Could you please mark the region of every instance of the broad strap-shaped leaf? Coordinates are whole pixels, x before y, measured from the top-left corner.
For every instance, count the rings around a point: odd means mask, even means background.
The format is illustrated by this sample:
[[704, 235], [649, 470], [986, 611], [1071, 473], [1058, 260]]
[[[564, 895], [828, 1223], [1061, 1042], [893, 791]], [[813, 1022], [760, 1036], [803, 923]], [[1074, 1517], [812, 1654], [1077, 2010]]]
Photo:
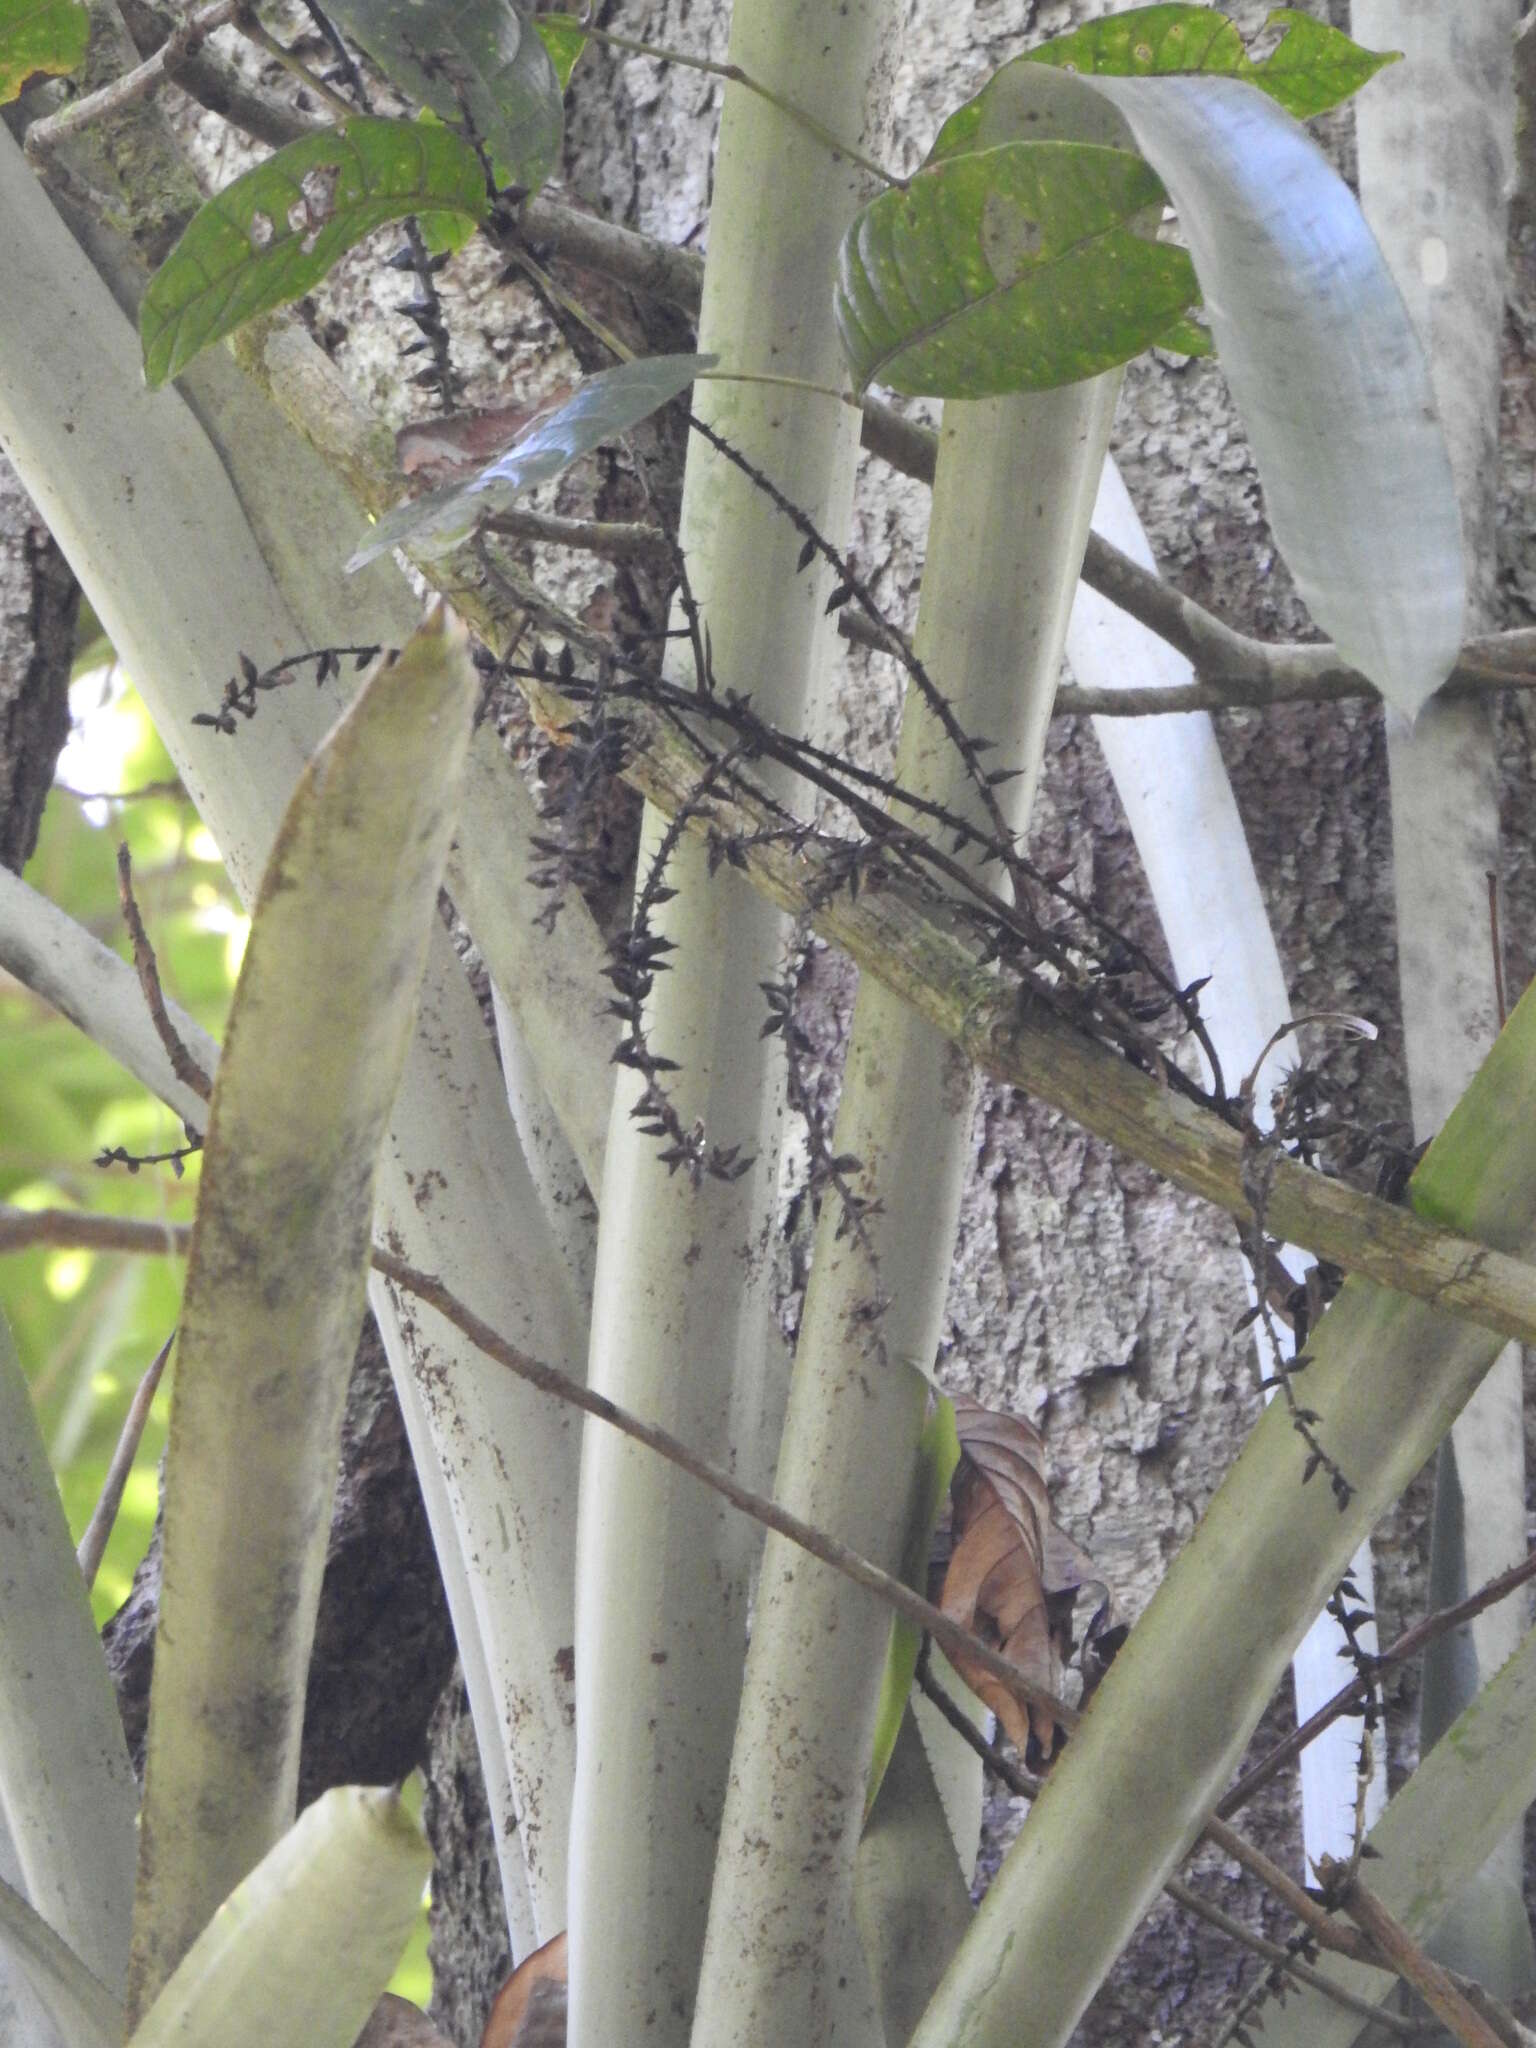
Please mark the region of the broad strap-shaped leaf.
[[629, 430], [685, 389], [701, 371], [715, 365], [715, 356], [678, 354], [636, 359], [587, 379], [571, 400], [544, 416], [468, 484], [452, 485], [396, 507], [376, 523], [346, 565], [350, 574], [394, 546], [404, 546], [427, 558], [449, 552], [469, 537], [479, 520], [505, 509], [530, 489], [553, 478], [577, 458]]
[[[926, 1595], [930, 1546], [961, 1454], [953, 1401], [937, 1392], [920, 1438], [916, 1490], [901, 1570], [903, 1582]], [[876, 1720], [875, 1739], [865, 1806], [866, 1819], [873, 1808], [894, 1749], [907, 1706], [921, 1648], [921, 1635], [914, 1625], [898, 1616], [893, 1621]]]
[[1158, 340], [1200, 297], [1194, 268], [1184, 250], [1146, 237], [1147, 210], [1162, 207], [1164, 191], [1153, 171], [1132, 151], [1073, 141], [1020, 141], [940, 160], [917, 173], [908, 186], [884, 192], [861, 213], [843, 244], [834, 304], [840, 335], [858, 387], [877, 380], [902, 393], [976, 398], [1050, 388], [1092, 376], [1124, 362]]
[[1300, 126], [1269, 97], [1235, 80], [1095, 77], [1090, 83], [1124, 118], [1172, 197], [1201, 282], [1220, 361], [1251, 442], [1275, 538], [1315, 621], [1391, 703], [1411, 717], [1449, 674], [1463, 634], [1464, 574], [1459, 510], [1427, 365], [1401, 296], [1347, 186]]
[[1281, 40], [1265, 59], [1252, 60], [1234, 23], [1207, 5], [1160, 4], [1135, 9], [1087, 24], [1024, 53], [1002, 67], [984, 89], [943, 124], [929, 161], [978, 148], [998, 98], [1010, 92], [1015, 67], [1043, 65], [1084, 76], [1192, 76], [1238, 78], [1261, 89], [1297, 119], [1306, 119], [1347, 99], [1396, 56], [1364, 50], [1341, 32], [1291, 8], [1275, 10], [1268, 22], [1283, 25]]
[[16, 99], [29, 78], [39, 74], [58, 75], [71, 72], [83, 62], [89, 42], [90, 24], [89, 10], [77, 0], [0, 0], [0, 105]]
[[257, 315], [298, 298], [316, 285], [343, 254], [377, 227], [413, 214], [455, 216], [474, 223], [484, 219], [488, 202], [480, 160], [460, 136], [439, 124], [360, 117], [287, 145], [204, 204], [151, 281], [141, 302], [140, 325], [146, 379], [153, 388], [178, 373], [199, 351]]
[[439, 611], [392, 666], [381, 661], [301, 776], [265, 871], [215, 1084], [175, 1365], [165, 1496], [162, 1606], [152, 1691], [129, 2016], [143, 2012], [223, 1900], [276, 1843], [292, 1820], [307, 1666], [328, 1534], [341, 1413], [365, 1300], [377, 1160], [411, 1033], [478, 686], [462, 632]]
[[[0, 1957], [21, 1964], [40, 2002], [57, 2027], [59, 2038], [73, 2048], [118, 2048], [123, 2036], [123, 2011], [120, 2003], [21, 1894], [0, 1878]], [[0, 2019], [12, 2010], [5, 1995], [4, 1972], [0, 1970]]]
[[546, 44], [510, 0], [340, 0], [327, 10], [376, 62], [396, 86], [489, 150], [501, 179], [533, 190], [542, 184], [559, 161], [563, 137], [563, 84]]
[[425, 1839], [392, 1790], [350, 1786], [332, 1788], [316, 1800], [220, 1906], [130, 2037], [129, 2048], [185, 2048], [192, 2043], [218, 2043], [220, 2048], [270, 2048], [289, 2042], [309, 2048], [352, 2048], [390, 1978], [414, 1924], [432, 1858]]
[[0, 1316], [0, 1735], [0, 1810], [29, 1899], [59, 1937], [114, 1997], [120, 1994], [127, 1960], [132, 1905], [136, 1787], [106, 1664], [32, 1399], [4, 1318]]

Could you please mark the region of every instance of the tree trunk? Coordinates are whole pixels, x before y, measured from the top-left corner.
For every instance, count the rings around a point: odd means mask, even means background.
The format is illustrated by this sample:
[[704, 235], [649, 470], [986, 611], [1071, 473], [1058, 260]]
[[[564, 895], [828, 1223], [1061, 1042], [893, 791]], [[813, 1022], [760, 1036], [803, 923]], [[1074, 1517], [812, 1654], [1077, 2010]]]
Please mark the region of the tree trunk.
[[68, 689], [79, 592], [70, 570], [4, 457], [0, 455], [0, 862], [19, 873], [35, 847], [44, 802], [69, 726]]

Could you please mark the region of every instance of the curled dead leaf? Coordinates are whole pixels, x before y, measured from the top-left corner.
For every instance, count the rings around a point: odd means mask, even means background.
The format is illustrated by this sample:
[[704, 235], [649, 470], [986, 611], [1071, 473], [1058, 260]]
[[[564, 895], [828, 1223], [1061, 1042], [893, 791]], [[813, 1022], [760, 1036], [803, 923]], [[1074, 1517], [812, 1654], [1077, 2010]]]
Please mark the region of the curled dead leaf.
[[[939, 1601], [945, 1613], [995, 1646], [1039, 1686], [1060, 1694], [1065, 1662], [1073, 1647], [1072, 1616], [1079, 1593], [1090, 1585], [1103, 1594], [1089, 1627], [1089, 1640], [1103, 1636], [1110, 1602], [1101, 1577], [1085, 1552], [1053, 1522], [1045, 1471], [1044, 1439], [1024, 1418], [989, 1410], [964, 1396], [955, 1396], [954, 1410], [961, 1455], [951, 1489], [951, 1554]], [[992, 1710], [1018, 1750], [1049, 1758], [1055, 1746], [1056, 1724], [1048, 1709], [1026, 1705], [996, 1679], [957, 1655], [955, 1669]]]

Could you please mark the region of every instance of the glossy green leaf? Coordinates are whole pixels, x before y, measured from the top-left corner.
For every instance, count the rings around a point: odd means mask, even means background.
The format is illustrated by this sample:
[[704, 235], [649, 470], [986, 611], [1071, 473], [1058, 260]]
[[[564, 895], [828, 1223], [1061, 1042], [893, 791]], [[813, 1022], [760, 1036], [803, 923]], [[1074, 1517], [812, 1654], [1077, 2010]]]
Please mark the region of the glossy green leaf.
[[479, 160], [461, 137], [443, 126], [358, 116], [336, 128], [288, 144], [202, 206], [144, 293], [139, 320], [146, 378], [153, 388], [179, 372], [199, 351], [261, 313], [300, 297], [319, 282], [341, 255], [381, 225], [414, 214], [448, 213], [477, 222], [489, 206]]
[[563, 140], [563, 84], [543, 37], [533, 32], [511, 0], [337, 0], [327, 11], [362, 46], [397, 87], [490, 151], [499, 177], [530, 190], [539, 187], [558, 164]]
[[429, 558], [448, 552], [468, 538], [480, 520], [506, 508], [534, 485], [550, 480], [577, 458], [632, 428], [691, 384], [699, 372], [715, 365], [715, 356], [674, 354], [639, 358], [589, 378], [563, 407], [539, 418], [534, 427], [468, 483], [450, 485], [394, 508], [375, 524], [346, 565], [350, 574], [394, 546], [404, 546]]
[[1003, 66], [983, 90], [944, 123], [930, 155], [930, 162], [984, 146], [994, 102], [1009, 91], [1009, 80], [1016, 67], [1044, 65], [1083, 76], [1196, 76], [1238, 78], [1261, 89], [1297, 118], [1308, 118], [1348, 99], [1396, 55], [1366, 51], [1342, 33], [1291, 8], [1275, 10], [1268, 22], [1284, 26], [1280, 41], [1267, 58], [1252, 60], [1234, 23], [1204, 4], [1157, 4], [1095, 21], [1024, 53]]
[[[920, 1437], [916, 1496], [901, 1567], [902, 1580], [916, 1590], [925, 1591], [930, 1542], [961, 1454], [953, 1403], [937, 1393]], [[865, 1802], [866, 1818], [872, 1809], [894, 1751], [907, 1706], [921, 1646], [921, 1633], [909, 1622], [898, 1616], [893, 1622], [878, 1707], [873, 1755]]]
[[536, 16], [533, 25], [551, 59], [562, 90], [568, 87], [574, 69], [586, 45], [586, 32], [574, 17], [556, 14]]
[[192, 2043], [218, 2043], [220, 2048], [267, 2048], [303, 2042], [305, 2048], [352, 2048], [406, 1944], [432, 1862], [420, 1828], [392, 1790], [346, 1786], [324, 1792], [221, 1905], [134, 2031], [130, 2048], [189, 2048]]
[[1163, 188], [1147, 164], [1131, 152], [1076, 141], [1016, 142], [948, 159], [921, 170], [906, 188], [886, 191], [864, 209], [844, 240], [834, 301], [839, 330], [859, 388], [878, 380], [901, 392], [970, 399], [1054, 387], [1094, 375], [1128, 360], [1160, 337], [1200, 296], [1189, 255], [1137, 232], [1148, 209], [1162, 206]]
[[89, 40], [89, 12], [78, 0], [0, 0], [0, 105], [17, 98], [28, 79], [38, 74], [58, 75], [73, 71], [84, 60]]

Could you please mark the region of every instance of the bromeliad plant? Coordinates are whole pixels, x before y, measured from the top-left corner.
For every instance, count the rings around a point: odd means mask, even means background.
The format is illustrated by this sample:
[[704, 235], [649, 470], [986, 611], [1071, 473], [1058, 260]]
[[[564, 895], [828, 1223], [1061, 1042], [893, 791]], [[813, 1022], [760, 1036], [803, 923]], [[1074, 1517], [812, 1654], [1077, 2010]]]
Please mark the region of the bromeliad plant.
[[[602, 246], [698, 312], [697, 350], [604, 368], [473, 470], [404, 505], [396, 448], [282, 308], [383, 223], [406, 221], [424, 385], [453, 413], [457, 375], [435, 279], [470, 234], [489, 235], [578, 316], [526, 247], [535, 191], [559, 159], [562, 87], [596, 26], [488, 1], [331, 11], [421, 116], [265, 111], [273, 154], [201, 204], [151, 97], [232, 10], [216, 4], [134, 68], [112, 0], [96, 0], [88, 93], [54, 108], [34, 83], [24, 151], [0, 136], [0, 188], [19, 286], [0, 308], [0, 434], [126, 660], [256, 915], [214, 1105], [175, 1381], [162, 1614], [135, 1879], [132, 1786], [35, 1445], [13, 1483], [37, 1520], [37, 1574], [3, 1625], [34, 1644], [38, 1690], [0, 1689], [4, 1809], [23, 1877], [0, 1928], [67, 2039], [353, 2039], [387, 1976], [422, 1860], [392, 1805], [350, 1792], [294, 1822], [299, 1720], [343, 1378], [368, 1276], [422, 1477], [479, 1737], [515, 1954], [569, 1932], [570, 2041], [1059, 2043], [1187, 1847], [1209, 1816], [1286, 1660], [1381, 1509], [1426, 1457], [1507, 1336], [1536, 1332], [1529, 1249], [1536, 1178], [1522, 1134], [1536, 1014], [1523, 1003], [1397, 1210], [1350, 1195], [1265, 1142], [1253, 1094], [1276, 1015], [1205, 1021], [1178, 941], [1174, 982], [1142, 959], [1134, 1004], [1090, 909], [1052, 890], [1020, 853], [1080, 570], [1159, 615], [1156, 583], [1089, 536], [1122, 364], [1147, 346], [1217, 352], [1251, 433], [1275, 532], [1332, 651], [1410, 718], [1448, 678], [1464, 640], [1461, 520], [1428, 370], [1399, 292], [1349, 192], [1296, 123], [1356, 92], [1387, 61], [1290, 9], [1266, 58], [1205, 7], [1142, 7], [1020, 55], [951, 118], [910, 180], [878, 170], [893, 6], [846, 7], [813, 39], [774, 0], [737, 0], [704, 275], [625, 236]], [[1025, 1084], [1176, 1178], [1353, 1274], [1312, 1334], [1305, 1407], [1288, 1379], [1086, 1715], [1053, 1695], [1049, 1603], [1082, 1580], [1023, 1465], [996, 1491], [1012, 1523], [949, 1607], [995, 1630], [981, 1642], [901, 1588], [921, 1565], [948, 1424], [923, 1375], [936, 1350], [979, 1068]], [[694, 386], [680, 532], [605, 535], [604, 545], [669, 550], [679, 581], [676, 664], [639, 662], [543, 594], [494, 537], [528, 490]], [[438, 586], [587, 774], [617, 769], [647, 797], [634, 921], [606, 954], [568, 858], [487, 726], [471, 734], [472, 669], [442, 620], [418, 635], [394, 548]], [[863, 971], [835, 1130], [808, 1116], [819, 1229], [792, 1375], [774, 1330], [770, 1260], [785, 1103], [808, 1112], [783, 964], [786, 909], [847, 948]], [[1075, 1732], [979, 1915], [967, 1904], [981, 1783], [976, 1755], [908, 1686], [923, 1624], [1019, 1735]], [[882, 618], [844, 551], [859, 433], [933, 478], [927, 566], [913, 642]], [[801, 738], [824, 727], [835, 619], [854, 612], [909, 679], [895, 778], [868, 777]], [[1442, 1756], [1470, 1878], [1533, 1769], [1527, 1716], [1500, 1706], [1499, 1740]], [[279, 688], [298, 649], [406, 640], [322, 745], [323, 699]], [[0, 76], [16, 86], [78, 65], [82, 10], [4, 7]], [[432, 907], [443, 871], [497, 984], [501, 1064]], [[99, 202], [92, 268], [26, 162]], [[936, 446], [867, 396], [873, 383], [946, 401]], [[107, 202], [104, 138], [132, 138], [143, 173]], [[18, 971], [39, 906], [6, 893], [5, 961]], [[1395, 1804], [1382, 1839], [1422, 1858], [1424, 1818]], [[494, 448], [497, 424], [448, 420], [437, 448]], [[1204, 1052], [1196, 1081], [1157, 1036], [1170, 1026]], [[279, 1913], [274, 1890], [303, 1882], [325, 1913]], [[598, 1201], [595, 1246], [566, 1199], [584, 1181]], [[843, 837], [809, 821], [814, 791], [842, 805]], [[80, 1683], [85, 1733], [54, 1713]]]

